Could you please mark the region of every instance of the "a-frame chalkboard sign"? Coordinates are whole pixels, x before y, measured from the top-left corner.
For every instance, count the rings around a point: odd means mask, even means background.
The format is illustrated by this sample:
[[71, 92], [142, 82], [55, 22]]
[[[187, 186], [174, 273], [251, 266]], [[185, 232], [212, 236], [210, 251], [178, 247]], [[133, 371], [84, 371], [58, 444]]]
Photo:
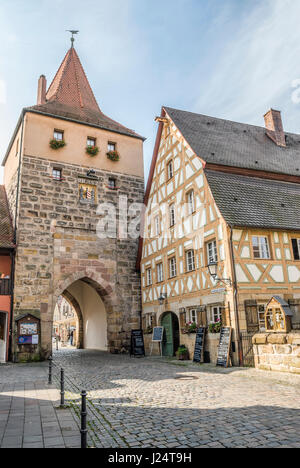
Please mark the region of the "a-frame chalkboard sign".
[[130, 357], [134, 356], [135, 357], [145, 357], [145, 350], [143, 332], [142, 330], [132, 330], [131, 333], [131, 342]]
[[222, 327], [221, 329], [220, 336], [220, 340], [218, 349], [217, 366], [227, 368], [229, 364], [229, 361], [231, 349], [231, 343], [232, 331], [231, 327]]
[[193, 361], [199, 363], [203, 361], [204, 348], [205, 340], [205, 331], [206, 331], [205, 327], [199, 327], [197, 331], [195, 343], [194, 356]]

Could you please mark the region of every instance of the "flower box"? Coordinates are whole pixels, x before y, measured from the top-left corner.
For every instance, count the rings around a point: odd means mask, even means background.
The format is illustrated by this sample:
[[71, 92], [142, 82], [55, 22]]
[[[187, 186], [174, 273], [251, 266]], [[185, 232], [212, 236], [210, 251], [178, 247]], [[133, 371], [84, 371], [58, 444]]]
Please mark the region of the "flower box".
[[87, 146], [86, 149], [86, 153], [89, 154], [89, 155], [94, 157], [95, 156], [99, 153], [99, 148], [96, 146]]
[[59, 140], [53, 139], [51, 140], [50, 140], [49, 144], [52, 149], [55, 150], [62, 148], [65, 146], [66, 146], [66, 142], [63, 140]]
[[107, 158], [114, 162], [119, 161], [120, 157], [119, 153], [116, 151], [109, 151], [107, 154]]

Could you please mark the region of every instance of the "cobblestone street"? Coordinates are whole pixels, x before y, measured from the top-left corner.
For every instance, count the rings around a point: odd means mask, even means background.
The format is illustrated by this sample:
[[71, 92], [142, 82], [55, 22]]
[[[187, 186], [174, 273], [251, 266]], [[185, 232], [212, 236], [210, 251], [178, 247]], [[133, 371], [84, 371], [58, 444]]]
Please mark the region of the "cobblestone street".
[[[174, 448], [197, 447], [300, 447], [300, 376], [264, 372], [253, 369], [218, 369], [209, 365], [198, 365], [157, 358], [136, 359], [93, 351], [74, 351], [65, 349], [54, 353], [54, 385], [47, 386], [47, 363], [0, 365], [0, 447], [34, 447], [80, 447], [79, 431], [80, 391], [84, 389], [88, 390], [88, 426], [90, 447], [122, 448], [145, 447]], [[66, 410], [58, 410], [59, 402], [58, 382], [60, 366], [65, 369], [66, 381]]]
[[163, 448], [190, 447], [300, 447], [300, 376], [265, 372], [252, 369], [219, 369], [209, 365], [181, 364], [177, 361], [159, 360], [161, 358], [131, 359], [127, 356], [114, 355], [93, 351], [76, 351], [62, 350], [54, 353], [54, 361], [57, 367], [56, 376], [60, 366], [65, 368], [67, 397], [69, 403], [78, 414], [79, 408], [79, 392], [83, 389], [88, 390], [88, 410], [90, 445], [97, 447], [159, 447]]

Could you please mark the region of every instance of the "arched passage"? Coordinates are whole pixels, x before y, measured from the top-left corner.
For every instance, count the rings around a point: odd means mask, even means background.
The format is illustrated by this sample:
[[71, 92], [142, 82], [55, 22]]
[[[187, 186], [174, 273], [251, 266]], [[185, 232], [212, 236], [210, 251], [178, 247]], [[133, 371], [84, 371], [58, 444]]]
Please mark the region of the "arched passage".
[[180, 343], [179, 322], [178, 318], [176, 314], [172, 312], [165, 312], [160, 318], [160, 323], [164, 328], [164, 337], [162, 345], [163, 356], [173, 357], [178, 349]]
[[68, 280], [64, 281], [57, 290], [55, 297], [61, 295], [72, 305], [76, 312], [78, 319], [79, 326], [77, 347], [81, 349], [87, 349], [108, 350], [108, 344], [107, 317], [113, 306], [112, 297], [112, 290], [105, 284], [106, 287], [102, 286], [93, 278], [86, 276], [72, 275], [68, 285]]

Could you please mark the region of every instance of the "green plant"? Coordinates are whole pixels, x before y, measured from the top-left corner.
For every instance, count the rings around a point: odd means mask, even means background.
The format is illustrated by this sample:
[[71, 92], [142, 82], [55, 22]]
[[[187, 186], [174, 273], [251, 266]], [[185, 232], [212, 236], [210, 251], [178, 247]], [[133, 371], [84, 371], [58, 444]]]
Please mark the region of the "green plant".
[[99, 152], [99, 148], [96, 146], [87, 146], [86, 149], [86, 153], [92, 156], [96, 156]]
[[119, 153], [116, 151], [109, 151], [107, 154], [107, 158], [111, 160], [112, 161], [119, 161], [120, 157]]
[[66, 147], [66, 142], [64, 140], [60, 140], [52, 139], [49, 144], [52, 149], [56, 150], [64, 147], [65, 145]]
[[209, 333], [215, 334], [220, 333], [222, 325], [221, 321], [220, 321], [213, 323], [209, 324], [208, 329], [209, 329]]
[[185, 325], [185, 333], [187, 334], [192, 333], [196, 333], [197, 331], [197, 324], [194, 322], [190, 322]]
[[181, 345], [178, 349], [176, 353], [176, 355], [177, 359], [182, 360], [188, 360], [189, 358], [189, 352], [185, 345]]

